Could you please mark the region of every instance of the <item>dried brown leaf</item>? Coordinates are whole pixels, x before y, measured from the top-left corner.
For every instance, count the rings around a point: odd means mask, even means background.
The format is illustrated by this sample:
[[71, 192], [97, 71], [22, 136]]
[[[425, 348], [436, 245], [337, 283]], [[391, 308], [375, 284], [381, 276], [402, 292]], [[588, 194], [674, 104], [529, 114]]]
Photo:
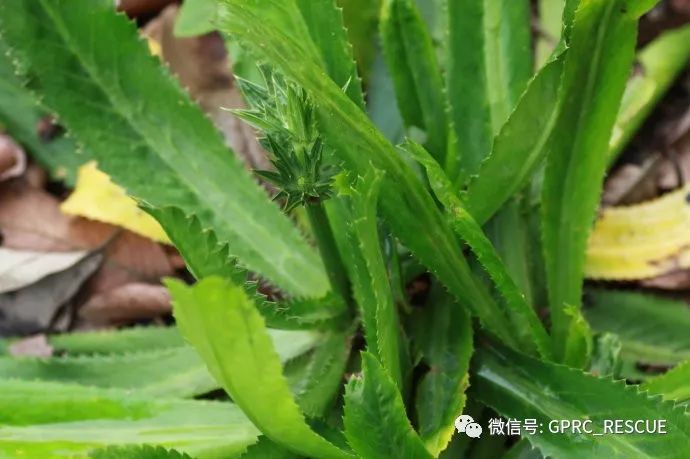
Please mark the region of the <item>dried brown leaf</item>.
[[169, 314], [171, 310], [170, 296], [164, 286], [139, 283], [130, 283], [92, 297], [80, 310], [80, 317], [94, 324], [111, 325], [137, 321], [144, 319], [154, 319]]
[[0, 133], [0, 181], [2, 181], [22, 175], [26, 169], [27, 165], [27, 159], [24, 150], [10, 137]]
[[12, 343], [9, 347], [9, 354], [14, 357], [39, 357], [43, 358], [52, 357], [54, 348], [48, 342], [46, 335], [41, 334], [22, 339]]

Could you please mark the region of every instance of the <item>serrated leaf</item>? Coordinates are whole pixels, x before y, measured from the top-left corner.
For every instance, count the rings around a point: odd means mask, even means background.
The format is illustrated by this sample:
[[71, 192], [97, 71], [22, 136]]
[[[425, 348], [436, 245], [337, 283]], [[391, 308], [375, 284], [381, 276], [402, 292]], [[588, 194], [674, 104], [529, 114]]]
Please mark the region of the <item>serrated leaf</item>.
[[637, 20], [628, 10], [634, 0], [581, 0], [574, 17], [568, 52], [565, 58], [560, 94], [560, 112], [552, 135], [548, 143], [548, 155], [542, 195], [542, 231], [555, 357], [562, 361], [568, 353], [566, 347], [571, 318], [565, 312], [565, 305], [579, 307], [581, 301], [586, 245], [597, 206], [607, 162], [608, 143], [634, 55]]
[[272, 442], [266, 436], [260, 436], [258, 442], [248, 447], [246, 451], [238, 458], [243, 459], [300, 459], [303, 457], [292, 453]]
[[585, 273], [588, 278], [603, 280], [631, 280], [655, 277], [675, 271], [690, 268], [690, 205], [687, 200], [690, 193], [690, 184], [685, 187], [652, 200], [637, 205], [604, 208], [601, 212], [588, 239]]
[[217, 388], [218, 384], [211, 377], [202, 361], [190, 346], [118, 355], [69, 357], [59, 357], [47, 359], [0, 357], [0, 374], [27, 381], [34, 380], [81, 384], [106, 388], [117, 388], [135, 390], [142, 395], [154, 395], [176, 397], [190, 397], [201, 395]]
[[193, 216], [187, 218], [179, 209], [173, 208], [151, 210], [152, 214], [167, 227], [170, 238], [182, 254], [189, 269], [197, 279], [213, 276], [218, 276], [232, 280], [235, 284], [242, 285], [266, 320], [268, 327], [286, 330], [329, 328], [341, 325], [347, 321], [347, 307], [343, 299], [333, 293], [317, 298], [291, 298], [278, 303], [270, 300], [258, 291], [258, 282], [250, 280], [247, 272], [236, 265], [237, 261], [231, 258], [226, 245], [219, 244], [214, 231], [202, 227], [198, 219]]
[[191, 401], [162, 398], [147, 398], [125, 391], [55, 383], [0, 380], [0, 456], [54, 459], [69, 457], [77, 459], [87, 458], [91, 451], [110, 445], [148, 444], [177, 449], [199, 459], [222, 459], [236, 456], [257, 440], [259, 432], [237, 407], [231, 403]]
[[152, 327], [137, 327], [118, 330], [108, 330], [81, 332], [75, 332], [48, 336], [48, 342], [56, 352], [72, 355], [82, 355], [120, 353], [172, 348], [181, 346], [185, 343], [176, 327]]
[[377, 225], [377, 212], [379, 195], [383, 174], [379, 173], [357, 180], [349, 200], [351, 213], [349, 219], [351, 227], [348, 236], [355, 263], [352, 272], [353, 290], [361, 311], [368, 348], [380, 361], [400, 390], [404, 385], [398, 312], [391, 291], [391, 287], [381, 249]]
[[453, 191], [452, 184], [439, 165], [422, 146], [409, 141], [404, 147], [426, 170], [430, 185], [438, 199], [446, 210], [451, 226], [462, 239], [468, 244], [490, 276], [499, 292], [504, 297], [507, 308], [505, 312], [504, 321], [511, 324], [519, 346], [527, 352], [531, 352], [536, 349], [543, 358], [552, 358], [552, 353], [548, 335], [532, 306], [527, 303], [526, 298], [510, 276], [495, 249], [478, 224], [467, 211], [459, 197]]
[[454, 421], [458, 414], [463, 412], [466, 398], [465, 391], [469, 384], [468, 372], [470, 359], [473, 351], [473, 336], [471, 320], [467, 314], [455, 306], [452, 297], [439, 289], [432, 292], [428, 307], [414, 312], [410, 318], [411, 338], [422, 352], [423, 360], [430, 369], [418, 383], [415, 403], [419, 434], [427, 448], [435, 458], [446, 448], [455, 430]]
[[662, 395], [665, 400], [671, 400], [677, 402], [683, 402], [690, 399], [690, 361], [686, 361], [663, 374], [649, 379], [640, 386], [651, 393]]
[[[472, 384], [478, 398], [506, 418], [521, 419], [535, 419], [545, 427], [542, 432], [525, 436], [531, 443], [539, 448], [544, 456], [563, 458], [582, 458], [667, 457], [678, 458], [683, 457], [686, 446], [690, 440], [690, 418], [685, 413], [683, 408], [644, 393], [634, 386], [626, 386], [624, 382], [594, 377], [579, 370], [551, 363], [542, 362], [506, 348], [491, 348], [478, 351], [476, 358]], [[603, 432], [605, 420], [665, 420], [667, 434], [655, 434], [617, 435], [610, 434], [596, 435], [580, 433], [552, 433], [546, 427], [550, 420], [591, 420], [593, 432]]]
[[[7, 48], [4, 42], [0, 37], [0, 129], [7, 132], [27, 148], [34, 159], [44, 166], [53, 178], [64, 181], [67, 185], [74, 185], [76, 178], [76, 172], [79, 166], [87, 160], [86, 156], [77, 153], [77, 145], [70, 139], [58, 132], [56, 138], [42, 140], [39, 130], [40, 123], [49, 113], [45, 108], [41, 107], [31, 94], [24, 88], [20, 79], [15, 75], [15, 71], [10, 59], [7, 55]], [[53, 126], [49, 129], [58, 129]]]
[[516, 193], [513, 198], [509, 199], [503, 206], [483, 227], [484, 232], [491, 242], [504, 265], [507, 272], [519, 289], [523, 293], [528, 304], [538, 304], [535, 298], [541, 295], [543, 287], [539, 277], [542, 267], [541, 258], [533, 256], [538, 252], [536, 239], [538, 235], [534, 234], [531, 220], [538, 218], [538, 209], [534, 207], [529, 198], [529, 188], [525, 187], [522, 193]]
[[224, 11], [221, 29], [238, 37], [260, 55], [265, 58], [306, 89], [319, 109], [319, 125], [323, 130], [326, 143], [331, 146], [344, 162], [345, 167], [364, 177], [373, 167], [386, 172], [380, 199], [382, 215], [387, 219], [393, 232], [451, 291], [464, 307], [471, 309], [491, 331], [509, 341], [511, 333], [502, 320], [500, 309], [483, 286], [473, 278], [455, 236], [422, 183], [393, 147], [373, 125], [364, 113], [326, 76], [319, 62], [318, 54], [293, 0], [269, 0], [249, 3], [239, 0], [223, 0]]
[[687, 26], [667, 31], [651, 42], [638, 52], [636, 61], [641, 67], [641, 71], [632, 76], [625, 90], [618, 115], [609, 144], [609, 164], [614, 161], [656, 105], [659, 100], [666, 92], [678, 75], [686, 66], [690, 53], [690, 27]]
[[690, 335], [687, 331], [690, 327], [690, 309], [686, 303], [635, 292], [600, 290], [601, 289], [587, 291], [587, 307], [583, 310], [587, 319], [595, 331], [612, 333], [618, 335], [622, 343], [621, 355], [623, 359], [647, 364], [664, 365], [673, 365], [690, 358]]
[[361, 85], [353, 55], [353, 51], [345, 29], [342, 9], [337, 5], [336, 0], [297, 0], [297, 4], [301, 12], [313, 41], [318, 48], [319, 52], [329, 76], [339, 87], [343, 88], [352, 101], [364, 110], [365, 105]]
[[95, 162], [90, 162], [81, 166], [78, 171], [75, 189], [70, 195], [59, 207], [62, 212], [69, 215], [76, 215], [122, 227], [158, 242], [169, 243], [170, 241], [165, 232], [157, 221], [137, 206], [136, 201], [127, 195], [124, 189], [113, 183], [107, 175], [99, 170]]
[[394, 458], [403, 457], [411, 459], [432, 457], [408, 420], [402, 398], [394, 382], [373, 355], [363, 351], [362, 356], [362, 379], [352, 378], [347, 386], [345, 396], [345, 413], [344, 418], [345, 432], [348, 442], [359, 456], [365, 459]]
[[299, 366], [292, 374], [287, 374], [290, 369], [286, 368], [286, 376], [291, 382], [291, 388], [296, 397], [298, 404], [307, 417], [318, 418], [325, 416], [342, 386], [343, 378], [350, 352], [351, 341], [346, 333], [332, 333], [321, 342], [319, 346], [311, 352], [305, 355], [298, 361], [294, 360], [289, 364]]
[[367, 82], [370, 81], [370, 76], [372, 64], [375, 57], [376, 51], [372, 45], [376, 34], [380, 4], [378, 0], [373, 1], [367, 0], [338, 0], [338, 4], [343, 10], [343, 19], [358, 67], [363, 79]]
[[188, 268], [194, 277], [198, 279], [213, 275], [229, 278], [238, 283], [246, 281], [246, 272], [238, 268], [236, 260], [233, 260], [229, 252], [227, 244], [219, 242], [215, 232], [210, 228], [204, 227], [198, 218], [193, 215], [187, 216], [179, 208], [168, 207], [161, 209], [151, 209], [150, 213], [167, 229], [168, 236], [183, 257]]
[[[543, 163], [546, 153], [545, 146], [554, 126], [558, 113], [558, 92], [565, 53], [545, 65], [530, 82], [525, 92], [518, 102], [516, 108], [498, 134], [493, 144], [491, 154], [480, 164], [478, 175], [470, 180], [465, 197], [468, 209], [478, 223], [483, 224], [491, 218], [510, 197], [524, 188], [536, 168]], [[527, 132], [535, 132], [537, 135], [526, 135]]]
[[98, 450], [90, 454], [90, 459], [193, 459], [188, 455], [180, 452], [159, 447], [143, 446], [128, 446], [124, 447], [110, 447]]
[[380, 29], [382, 50], [396, 90], [396, 98], [406, 127], [416, 127], [425, 131], [427, 141], [425, 143], [436, 158], [443, 163], [446, 155], [448, 128], [442, 74], [436, 58], [431, 36], [414, 1], [410, 0], [384, 0], [381, 8]]
[[[23, 380], [38, 380], [80, 384], [108, 388], [117, 388], [135, 390], [141, 394], [182, 397], [191, 397], [204, 394], [218, 388], [218, 383], [209, 375], [205, 365], [193, 348], [179, 344], [180, 346], [158, 349], [141, 350], [121, 354], [95, 355], [61, 356], [50, 358], [20, 358], [0, 357], [0, 374]], [[318, 334], [310, 332], [292, 332], [276, 330], [268, 330], [269, 334], [278, 351], [281, 362], [286, 362], [309, 351], [317, 345], [321, 339]], [[127, 339], [125, 334], [119, 339]]]
[[[112, 354], [123, 354], [157, 350], [166, 350], [178, 348], [185, 345], [184, 340], [176, 327], [137, 327], [119, 330], [112, 330], [85, 332], [74, 332], [47, 336], [48, 343], [58, 355], [65, 354], [71, 356], [88, 356]], [[287, 361], [306, 352], [317, 344], [320, 339], [320, 334], [310, 331], [297, 331], [277, 329], [268, 330], [283, 362]], [[6, 349], [14, 340], [0, 340], [0, 356], [7, 354]]]
[[537, 67], [544, 65], [548, 60], [560, 38], [562, 27], [562, 19], [565, 6], [565, 0], [538, 0], [539, 27], [540, 27], [541, 36], [537, 37], [535, 54]]
[[336, 330], [343, 327], [352, 320], [346, 304], [342, 298], [334, 294], [329, 294], [321, 298], [302, 298], [276, 302], [265, 301], [259, 304], [254, 297], [258, 309], [261, 313], [269, 327], [284, 330]]
[[309, 456], [329, 458], [350, 458], [349, 454], [333, 445], [310, 429], [290, 392], [277, 356], [265, 327], [263, 319], [242, 288], [218, 277], [210, 277], [191, 287], [171, 279], [166, 282], [173, 298], [174, 313], [183, 336], [197, 349], [213, 375], [237, 404], [267, 437], [273, 441], [295, 452]]
[[478, 171], [481, 163], [491, 150], [493, 139], [508, 118], [532, 73], [531, 41], [529, 19], [529, 2], [525, 0], [447, 0], [447, 31], [448, 35], [447, 62], [448, 70], [446, 88], [451, 119], [457, 145], [449, 156], [446, 168], [455, 183], [461, 183]]
[[[196, 215], [205, 227], [212, 227], [218, 236], [247, 267], [262, 274], [290, 293], [319, 296], [327, 292], [328, 282], [321, 261], [286, 217], [272, 204], [233, 154], [228, 151], [213, 124], [165, 72], [137, 36], [136, 26], [121, 15], [115, 13], [109, 0], [75, 0], [68, 3], [54, 0], [27, 2], [11, 0], [2, 3], [0, 28], [29, 87], [44, 96], [46, 104], [60, 113], [61, 121], [79, 138], [98, 161], [99, 167], [142, 203], [150, 207], [178, 206], [186, 215]], [[136, 72], [123, 70], [137, 68]]]

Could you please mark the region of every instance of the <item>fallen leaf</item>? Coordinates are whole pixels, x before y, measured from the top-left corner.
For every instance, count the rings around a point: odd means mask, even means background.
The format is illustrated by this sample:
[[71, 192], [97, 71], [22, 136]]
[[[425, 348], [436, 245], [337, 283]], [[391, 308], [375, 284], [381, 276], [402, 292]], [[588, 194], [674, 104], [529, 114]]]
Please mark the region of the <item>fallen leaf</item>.
[[175, 1], [176, 0], [115, 0], [114, 3], [117, 9], [124, 12], [131, 17], [135, 17], [153, 14], [161, 10], [165, 6]]
[[99, 253], [93, 253], [65, 270], [45, 277], [25, 288], [0, 294], [0, 336], [21, 335], [39, 333], [47, 330], [56, 318], [57, 313], [77, 294], [83, 283], [99, 268], [103, 256]]
[[88, 255], [88, 251], [66, 252], [43, 252], [14, 250], [0, 247], [0, 294], [26, 287], [47, 276], [68, 269]]
[[679, 13], [690, 15], [690, 0], [671, 0], [670, 2], [673, 9]]
[[141, 282], [154, 283], [159, 282], [162, 277], [173, 275], [174, 271], [164, 247], [148, 239], [128, 231], [120, 231], [103, 251], [105, 258], [102, 268], [90, 281], [88, 288], [90, 295], [104, 292], [132, 282]]
[[27, 162], [26, 155], [23, 149], [7, 135], [0, 134], [0, 181], [6, 180], [10, 178], [17, 177], [23, 174], [26, 169]]
[[27, 167], [26, 171], [24, 175], [27, 183], [31, 186], [37, 188], [42, 189], [47, 185], [49, 176], [45, 169], [35, 163], [29, 163]]
[[690, 270], [678, 270], [652, 278], [641, 280], [640, 285], [644, 287], [668, 290], [685, 290], [690, 289]]
[[52, 357], [53, 353], [53, 348], [49, 343], [45, 334], [38, 335], [22, 339], [14, 342], [10, 345], [8, 350], [10, 355], [14, 357], [38, 357], [43, 358]]
[[655, 175], [661, 161], [659, 155], [650, 156], [642, 165], [632, 164], [625, 164], [618, 168], [610, 175], [606, 181], [602, 197], [602, 205], [608, 206], [641, 202], [656, 197], [658, 192], [655, 182]]
[[587, 251], [586, 274], [588, 278], [602, 280], [635, 280], [652, 278], [690, 267], [690, 184], [683, 188], [653, 200], [637, 205], [606, 208], [602, 211], [590, 237]]
[[80, 310], [79, 315], [91, 323], [108, 325], [119, 324], [145, 319], [152, 319], [166, 315], [171, 312], [170, 297], [166, 288], [160, 285], [154, 285], [142, 283], [130, 283], [92, 297]]
[[75, 215], [123, 227], [136, 233], [160, 242], [169, 243], [168, 237], [156, 220], [139, 208], [136, 202], [126, 194], [125, 190], [113, 183], [106, 174], [98, 170], [94, 162], [90, 162], [80, 167], [75, 190], [59, 208], [68, 215]]
[[660, 189], [665, 190], [677, 188], [683, 184], [690, 182], [690, 132], [686, 132], [683, 136], [678, 139], [671, 147], [669, 157], [660, 168], [658, 176], [658, 185]]
[[22, 180], [14, 180], [0, 184], [0, 230], [3, 236], [3, 246], [16, 249], [22, 249], [40, 251], [62, 251], [92, 249], [101, 244], [110, 237], [115, 230], [109, 227], [107, 233], [99, 235], [98, 242], [86, 244], [83, 236], [93, 237], [93, 232], [89, 225], [83, 225], [76, 222], [74, 218], [64, 215], [59, 209], [59, 201], [53, 196], [40, 189], [32, 187]]

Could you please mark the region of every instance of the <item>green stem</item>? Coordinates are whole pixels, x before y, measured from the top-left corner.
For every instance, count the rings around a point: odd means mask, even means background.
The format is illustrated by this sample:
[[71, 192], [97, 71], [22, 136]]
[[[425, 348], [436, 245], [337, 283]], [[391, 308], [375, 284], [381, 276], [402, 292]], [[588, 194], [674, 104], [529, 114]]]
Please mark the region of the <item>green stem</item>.
[[320, 202], [306, 204], [306, 208], [310, 223], [319, 248], [320, 253], [328, 275], [333, 291], [339, 294], [349, 303], [351, 295], [348, 277], [340, 256], [323, 204]]

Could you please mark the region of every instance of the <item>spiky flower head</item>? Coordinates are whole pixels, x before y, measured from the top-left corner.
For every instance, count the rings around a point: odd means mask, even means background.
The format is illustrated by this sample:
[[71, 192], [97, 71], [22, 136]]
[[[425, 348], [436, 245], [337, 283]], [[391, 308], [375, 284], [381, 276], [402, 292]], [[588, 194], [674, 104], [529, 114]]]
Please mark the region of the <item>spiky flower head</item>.
[[280, 189], [274, 199], [284, 199], [286, 211], [298, 206], [326, 199], [332, 195], [331, 183], [336, 169], [324, 163], [324, 145], [316, 124], [315, 108], [307, 94], [302, 88], [279, 75], [263, 69], [263, 75], [266, 85], [263, 87], [238, 78], [239, 85], [251, 109], [245, 110], [232, 110], [236, 115], [262, 132], [261, 145], [269, 152], [274, 171], [255, 171], [259, 176]]

